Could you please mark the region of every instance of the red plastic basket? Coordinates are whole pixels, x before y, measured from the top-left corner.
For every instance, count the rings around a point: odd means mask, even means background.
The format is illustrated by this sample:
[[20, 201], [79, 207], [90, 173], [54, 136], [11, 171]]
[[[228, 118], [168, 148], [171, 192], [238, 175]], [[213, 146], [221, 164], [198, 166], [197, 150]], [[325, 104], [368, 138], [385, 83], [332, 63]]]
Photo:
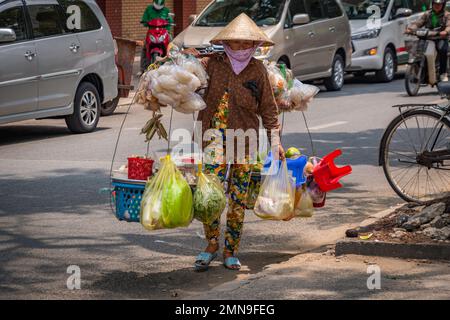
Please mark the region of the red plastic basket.
[[154, 160], [150, 159], [136, 158], [128, 158], [128, 179], [137, 180], [146, 180], [150, 177], [152, 176]]

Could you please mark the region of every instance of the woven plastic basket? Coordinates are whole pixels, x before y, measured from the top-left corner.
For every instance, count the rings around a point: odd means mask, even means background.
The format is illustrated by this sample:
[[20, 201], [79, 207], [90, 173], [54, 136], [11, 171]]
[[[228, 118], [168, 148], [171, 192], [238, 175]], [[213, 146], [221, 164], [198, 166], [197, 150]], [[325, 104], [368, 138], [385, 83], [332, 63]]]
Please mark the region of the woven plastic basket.
[[115, 207], [116, 211], [115, 214], [118, 220], [122, 221], [133, 222], [140, 222], [140, 214], [141, 202], [145, 187], [145, 184], [136, 184], [117, 182], [113, 181], [112, 184], [114, 188], [113, 195], [113, 199], [115, 203]]

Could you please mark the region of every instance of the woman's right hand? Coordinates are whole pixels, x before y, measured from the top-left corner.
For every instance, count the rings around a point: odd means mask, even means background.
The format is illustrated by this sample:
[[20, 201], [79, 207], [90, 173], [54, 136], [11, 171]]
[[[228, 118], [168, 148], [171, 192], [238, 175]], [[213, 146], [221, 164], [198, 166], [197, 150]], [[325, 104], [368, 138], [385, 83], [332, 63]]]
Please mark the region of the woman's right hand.
[[200, 52], [194, 48], [188, 48], [183, 50], [182, 49], [181, 53], [196, 56], [194, 57], [199, 58], [200, 54]]

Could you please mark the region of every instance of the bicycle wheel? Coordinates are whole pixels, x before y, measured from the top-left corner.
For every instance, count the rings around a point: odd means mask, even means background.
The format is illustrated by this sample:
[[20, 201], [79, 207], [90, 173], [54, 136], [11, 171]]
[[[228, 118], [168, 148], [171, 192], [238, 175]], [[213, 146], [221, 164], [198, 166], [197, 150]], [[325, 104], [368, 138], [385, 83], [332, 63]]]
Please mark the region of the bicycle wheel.
[[441, 120], [441, 116], [437, 111], [417, 109], [408, 111], [394, 119], [386, 131], [381, 144], [380, 154], [384, 172], [389, 183], [396, 193], [403, 199], [409, 202], [423, 202], [444, 197], [450, 190], [450, 161], [441, 161], [423, 162], [423, 155], [424, 151], [450, 150], [450, 122], [446, 117]]
[[423, 71], [421, 72], [419, 63], [415, 63], [408, 66], [405, 75], [405, 87], [407, 92], [409, 96], [417, 96], [422, 82], [423, 80], [423, 76], [422, 75]]

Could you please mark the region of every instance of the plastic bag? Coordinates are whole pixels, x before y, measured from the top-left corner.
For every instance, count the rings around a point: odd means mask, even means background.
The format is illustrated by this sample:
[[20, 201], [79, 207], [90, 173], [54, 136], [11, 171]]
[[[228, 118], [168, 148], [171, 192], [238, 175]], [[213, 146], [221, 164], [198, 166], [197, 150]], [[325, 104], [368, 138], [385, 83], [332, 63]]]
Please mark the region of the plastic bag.
[[191, 113], [199, 111], [204, 110], [207, 106], [203, 99], [199, 94], [193, 93], [186, 97], [186, 100], [180, 106], [181, 112], [187, 113]]
[[208, 76], [205, 69], [204, 68], [200, 61], [196, 58], [194, 56], [188, 55], [179, 54], [176, 58], [176, 62], [178, 66], [180, 66], [189, 72], [194, 75], [200, 80], [201, 86], [206, 86], [208, 83]]
[[201, 165], [199, 171], [199, 176], [197, 186], [194, 195], [194, 217], [201, 222], [210, 226], [215, 221], [219, 219], [226, 206], [226, 196], [223, 188], [220, 182], [216, 176], [206, 175], [202, 172]]
[[314, 213], [314, 206], [313, 201], [309, 192], [305, 187], [304, 187], [297, 191], [298, 193], [300, 190], [300, 199], [297, 204], [295, 208], [295, 215], [296, 217], [305, 218], [309, 218], [313, 217]]
[[172, 228], [185, 227], [189, 226], [193, 218], [193, 198], [191, 188], [175, 165], [169, 155], [162, 160], [162, 166], [158, 173], [147, 183], [141, 203], [141, 223], [146, 230], [154, 230], [166, 228]]
[[317, 87], [312, 85], [307, 85], [296, 79], [294, 81], [294, 85], [290, 92], [290, 96], [293, 109], [297, 111], [307, 111], [308, 105], [319, 92], [321, 90]]
[[284, 160], [279, 167], [279, 161], [272, 161], [272, 164], [266, 177], [262, 185], [258, 198], [256, 202], [254, 211], [257, 216], [263, 219], [272, 220], [285, 220], [291, 218], [294, 213], [294, 192], [291, 180], [288, 174], [287, 164]]

